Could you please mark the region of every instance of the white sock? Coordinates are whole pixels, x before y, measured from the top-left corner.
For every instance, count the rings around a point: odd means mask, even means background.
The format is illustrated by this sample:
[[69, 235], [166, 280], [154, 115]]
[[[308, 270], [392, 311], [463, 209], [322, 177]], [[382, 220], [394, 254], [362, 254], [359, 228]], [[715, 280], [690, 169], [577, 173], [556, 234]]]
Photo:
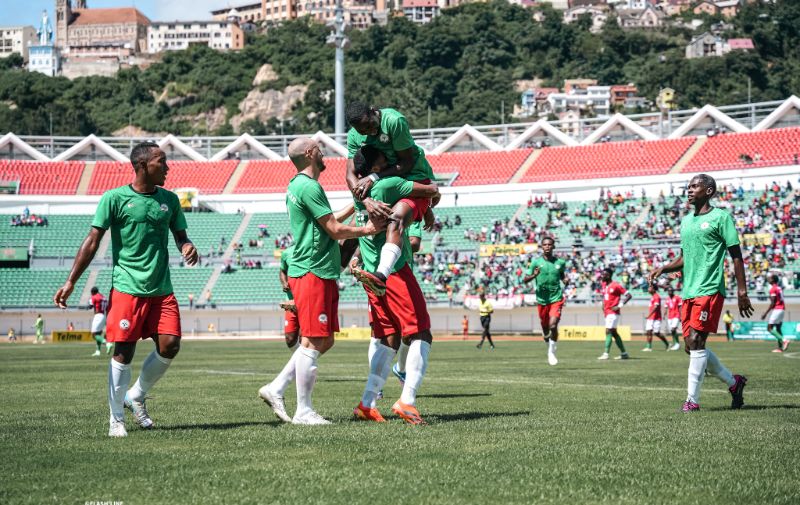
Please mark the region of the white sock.
[[421, 385], [426, 371], [428, 361], [428, 357], [431, 347], [430, 343], [420, 340], [413, 340], [409, 347], [408, 353], [407, 374], [400, 400], [403, 403], [414, 406], [417, 392]]
[[391, 364], [396, 351], [379, 343], [370, 361], [370, 371], [363, 395], [361, 401], [362, 405], [371, 408], [375, 408], [378, 393], [383, 387], [387, 378], [388, 372], [386, 364]]
[[297, 407], [295, 417], [299, 417], [310, 411], [313, 411], [312, 402], [312, 394], [317, 375], [317, 361], [321, 352], [308, 348], [300, 347], [295, 361], [296, 373]]
[[401, 254], [401, 249], [396, 245], [389, 243], [385, 243], [382, 247], [380, 255], [380, 261], [376, 271], [381, 274], [386, 278], [388, 278], [397, 260]]
[[126, 393], [129, 399], [135, 401], [143, 401], [146, 394], [164, 374], [171, 364], [172, 359], [165, 358], [161, 356], [154, 350], [147, 356], [142, 365], [142, 369], [139, 377], [131, 389]]
[[120, 363], [112, 359], [109, 365], [109, 375], [108, 382], [109, 386], [108, 393], [108, 398], [110, 410], [110, 420], [124, 420], [124, 409], [123, 405], [124, 399], [131, 377], [131, 365]]
[[280, 396], [284, 396], [285, 391], [295, 378], [296, 372], [296, 364], [297, 358], [300, 352], [299, 346], [292, 354], [290, 358], [284, 367], [278, 375], [269, 385], [270, 390]]
[[548, 353], [550, 353], [555, 354], [557, 347], [556, 341], [555, 341], [551, 339], [548, 342]]
[[399, 373], [404, 373], [406, 369], [406, 363], [408, 354], [409, 346], [401, 341], [401, 343], [397, 352], [397, 363]]
[[368, 362], [371, 366], [374, 354], [378, 349], [379, 344], [380, 346], [380, 341], [376, 338], [370, 338], [370, 343], [368, 349]]
[[731, 387], [736, 383], [732, 373], [723, 365], [715, 354], [710, 350], [706, 350], [708, 371], [712, 375], [718, 378], [729, 387]]
[[688, 376], [687, 401], [694, 403], [699, 404], [700, 391], [708, 359], [706, 350], [692, 350], [690, 353], [690, 360], [688, 372]]

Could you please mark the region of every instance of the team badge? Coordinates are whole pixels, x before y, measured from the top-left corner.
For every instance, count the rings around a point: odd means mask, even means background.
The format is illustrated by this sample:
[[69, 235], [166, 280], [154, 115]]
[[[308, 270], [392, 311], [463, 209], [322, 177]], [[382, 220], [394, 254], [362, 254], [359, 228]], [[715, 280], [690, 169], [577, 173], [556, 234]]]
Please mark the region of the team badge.
[[700, 228], [705, 230], [705, 229], [709, 228], [710, 224], [707, 222], [705, 222], [700, 225]]
[[389, 134], [381, 133], [379, 137], [380, 142], [384, 143], [388, 143], [390, 139], [388, 135]]
[[318, 317], [319, 322], [323, 324], [327, 324], [328, 320], [327, 314], [321, 313]]
[[164, 203], [163, 202], [160, 206], [160, 210], [163, 212], [167, 212], [169, 209], [168, 205]]
[[122, 319], [119, 324], [120, 328], [123, 330], [128, 330], [130, 327], [130, 322], [126, 319]]
[[134, 204], [132, 203], [128, 203], [127, 206], [129, 208], [133, 208]]

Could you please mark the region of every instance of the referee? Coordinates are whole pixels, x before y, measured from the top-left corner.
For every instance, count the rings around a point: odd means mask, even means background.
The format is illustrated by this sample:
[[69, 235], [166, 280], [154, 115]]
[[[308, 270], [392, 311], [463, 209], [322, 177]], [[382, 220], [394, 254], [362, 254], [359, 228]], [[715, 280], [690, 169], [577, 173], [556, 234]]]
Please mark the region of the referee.
[[493, 312], [493, 307], [491, 303], [487, 301], [484, 293], [480, 293], [480, 303], [479, 308], [480, 320], [483, 330], [481, 340], [477, 345], [477, 349], [481, 349], [483, 344], [484, 340], [488, 340], [492, 351], [495, 347], [492, 340], [490, 331], [491, 315]]

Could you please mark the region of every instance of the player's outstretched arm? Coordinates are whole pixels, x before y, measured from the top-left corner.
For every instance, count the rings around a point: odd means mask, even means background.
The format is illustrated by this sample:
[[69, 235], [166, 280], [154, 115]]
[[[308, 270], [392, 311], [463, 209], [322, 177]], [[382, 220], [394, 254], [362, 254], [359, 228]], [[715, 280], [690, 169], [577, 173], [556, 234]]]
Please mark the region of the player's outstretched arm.
[[414, 181], [412, 190], [408, 198], [433, 198], [439, 195], [439, 190], [436, 184], [422, 184]]
[[335, 218], [332, 212], [317, 219], [318, 224], [322, 227], [331, 238], [335, 240], [342, 240], [374, 235], [385, 229], [386, 225], [385, 220], [377, 223], [372, 220], [368, 221], [366, 225], [361, 227], [356, 227], [339, 223]]
[[58, 289], [53, 298], [54, 304], [63, 309], [67, 308], [66, 302], [73, 290], [75, 284], [89, 265], [94, 257], [101, 241], [105, 233], [104, 229], [93, 227], [92, 228], [80, 247], [76, 256], [71, 270], [65, 283]]
[[682, 254], [672, 262], [667, 265], [661, 267], [656, 269], [651, 272], [648, 279], [650, 283], [655, 283], [662, 274], [666, 274], [674, 272], [678, 272], [683, 270], [684, 262]]
[[355, 208], [353, 203], [348, 203], [346, 206], [339, 210], [334, 212], [334, 217], [338, 222], [342, 223], [354, 214]]
[[728, 248], [729, 253], [733, 259], [734, 269], [737, 285], [737, 298], [739, 311], [741, 316], [746, 318], [750, 318], [754, 312], [754, 310], [748, 296], [747, 289], [744, 263], [740, 246], [741, 245], [737, 244]]
[[198, 253], [193, 243], [188, 238], [186, 230], [181, 230], [172, 232], [177, 246], [187, 265], [192, 266], [196, 265], [199, 259]]

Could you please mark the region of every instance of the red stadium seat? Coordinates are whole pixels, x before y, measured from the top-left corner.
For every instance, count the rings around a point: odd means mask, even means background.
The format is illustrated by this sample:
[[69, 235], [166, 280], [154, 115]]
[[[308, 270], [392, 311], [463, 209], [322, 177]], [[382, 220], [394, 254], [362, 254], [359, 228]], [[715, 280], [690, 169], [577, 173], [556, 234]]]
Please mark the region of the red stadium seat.
[[[207, 194], [220, 194], [238, 165], [238, 160], [227, 160], [215, 162], [180, 161], [168, 161], [169, 171], [165, 187], [171, 189], [189, 187], [196, 188], [201, 192]], [[102, 194], [104, 191], [130, 183], [132, 179], [132, 168], [130, 163], [110, 161], [97, 161], [87, 194]]]
[[71, 195], [76, 193], [79, 181], [85, 165], [83, 161], [48, 162], [12, 160], [0, 160], [0, 180], [9, 181], [20, 181], [19, 194], [38, 194]]
[[709, 138], [681, 171], [686, 172], [694, 172], [758, 168], [771, 166], [790, 165], [796, 164], [795, 158], [800, 152], [800, 128], [780, 128], [760, 132], [720, 134]]
[[565, 146], [545, 148], [530, 168], [520, 182], [533, 182], [636, 176], [657, 175], [667, 173], [695, 141], [694, 137], [669, 140], [611, 142], [584, 146]]
[[445, 153], [438, 155], [428, 155], [427, 158], [432, 166], [435, 174], [459, 173], [453, 184], [457, 186], [495, 184], [502, 184], [508, 182], [532, 152], [532, 149], [520, 149], [518, 150], [491, 152], [487, 151], [473, 152], [461, 152]]

